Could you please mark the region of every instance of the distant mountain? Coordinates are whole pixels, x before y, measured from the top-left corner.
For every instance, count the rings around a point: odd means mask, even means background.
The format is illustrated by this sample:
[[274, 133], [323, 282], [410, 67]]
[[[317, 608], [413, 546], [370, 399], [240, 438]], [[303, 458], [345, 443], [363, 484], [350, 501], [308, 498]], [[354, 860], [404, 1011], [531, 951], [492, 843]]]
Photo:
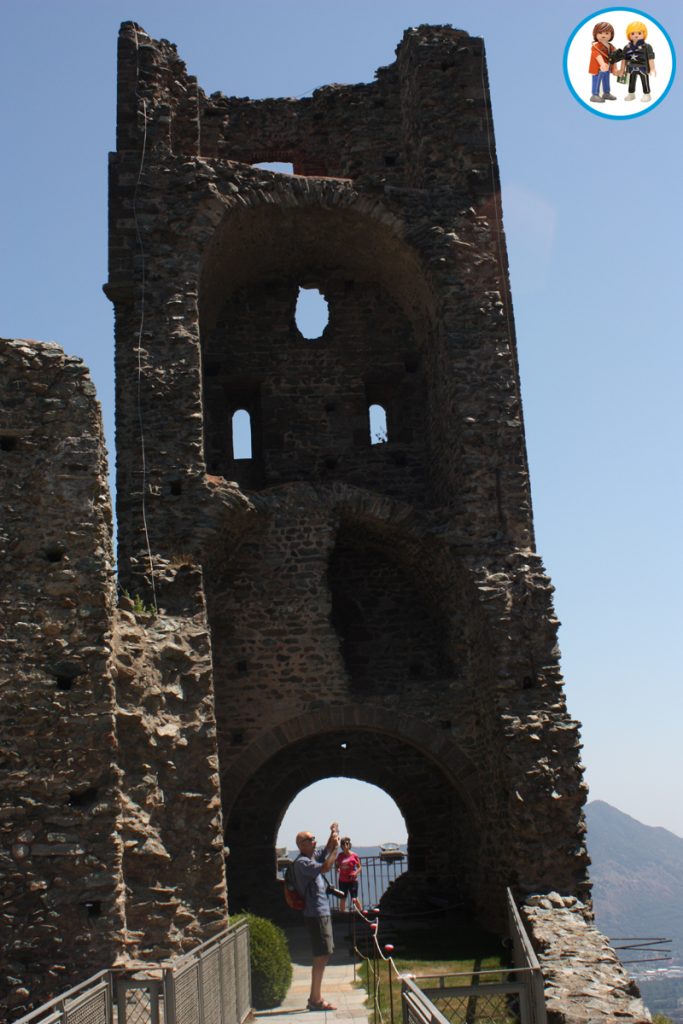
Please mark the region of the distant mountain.
[[663, 828], [646, 826], [603, 801], [596, 800], [587, 804], [586, 813], [588, 827], [587, 844], [592, 863], [590, 872], [593, 883], [593, 898], [597, 926], [610, 937], [633, 936], [664, 936], [673, 939], [673, 953], [678, 959], [683, 958], [683, 839]]

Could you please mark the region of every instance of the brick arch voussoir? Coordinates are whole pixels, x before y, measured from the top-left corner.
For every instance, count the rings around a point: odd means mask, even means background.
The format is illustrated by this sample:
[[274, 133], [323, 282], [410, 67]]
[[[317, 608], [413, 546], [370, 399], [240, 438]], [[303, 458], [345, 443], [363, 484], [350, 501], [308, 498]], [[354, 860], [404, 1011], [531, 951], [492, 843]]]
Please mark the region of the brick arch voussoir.
[[227, 817], [245, 786], [271, 759], [290, 746], [319, 735], [340, 730], [354, 730], [388, 735], [411, 746], [435, 764], [450, 781], [470, 810], [476, 811], [480, 786], [480, 775], [476, 765], [452, 740], [439, 734], [427, 724], [408, 716], [392, 713], [389, 721], [384, 709], [379, 707], [362, 707], [357, 704], [331, 706], [310, 711], [279, 723], [252, 743], [230, 767], [229, 777], [222, 782], [223, 815]]

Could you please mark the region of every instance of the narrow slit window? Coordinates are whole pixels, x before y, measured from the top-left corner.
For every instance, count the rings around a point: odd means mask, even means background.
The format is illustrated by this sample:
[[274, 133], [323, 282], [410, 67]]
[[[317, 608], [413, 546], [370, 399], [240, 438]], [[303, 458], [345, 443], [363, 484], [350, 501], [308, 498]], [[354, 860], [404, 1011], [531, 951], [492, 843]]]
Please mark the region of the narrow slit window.
[[321, 337], [329, 321], [329, 310], [327, 301], [319, 290], [315, 288], [300, 287], [297, 300], [295, 316], [296, 325], [302, 336], [308, 340], [314, 340]]
[[248, 460], [252, 459], [252, 446], [251, 417], [247, 410], [243, 409], [237, 409], [232, 416], [232, 437], [233, 459], [238, 460], [244, 459]]
[[376, 404], [371, 404], [369, 408], [370, 438], [371, 445], [386, 443], [388, 441], [387, 420], [386, 411], [383, 406]]

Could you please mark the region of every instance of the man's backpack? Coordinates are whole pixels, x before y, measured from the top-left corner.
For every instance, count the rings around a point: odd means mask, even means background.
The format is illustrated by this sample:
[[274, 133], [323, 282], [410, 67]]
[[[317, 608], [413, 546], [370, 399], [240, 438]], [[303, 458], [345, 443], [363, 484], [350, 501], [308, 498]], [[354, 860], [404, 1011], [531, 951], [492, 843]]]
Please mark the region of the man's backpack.
[[283, 880], [284, 882], [283, 889], [285, 901], [290, 908], [299, 911], [303, 911], [305, 904], [304, 898], [299, 892], [296, 887], [295, 880], [295, 875], [293, 867], [293, 863], [289, 863], [284, 872]]

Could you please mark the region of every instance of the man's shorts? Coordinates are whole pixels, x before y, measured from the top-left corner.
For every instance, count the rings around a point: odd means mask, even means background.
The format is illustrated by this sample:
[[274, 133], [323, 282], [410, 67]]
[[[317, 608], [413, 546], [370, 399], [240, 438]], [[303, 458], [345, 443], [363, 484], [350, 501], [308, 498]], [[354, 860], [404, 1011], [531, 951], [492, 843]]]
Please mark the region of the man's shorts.
[[311, 942], [312, 954], [315, 957], [331, 955], [334, 949], [332, 925], [330, 916], [320, 917], [311, 917], [305, 916], [305, 920]]

